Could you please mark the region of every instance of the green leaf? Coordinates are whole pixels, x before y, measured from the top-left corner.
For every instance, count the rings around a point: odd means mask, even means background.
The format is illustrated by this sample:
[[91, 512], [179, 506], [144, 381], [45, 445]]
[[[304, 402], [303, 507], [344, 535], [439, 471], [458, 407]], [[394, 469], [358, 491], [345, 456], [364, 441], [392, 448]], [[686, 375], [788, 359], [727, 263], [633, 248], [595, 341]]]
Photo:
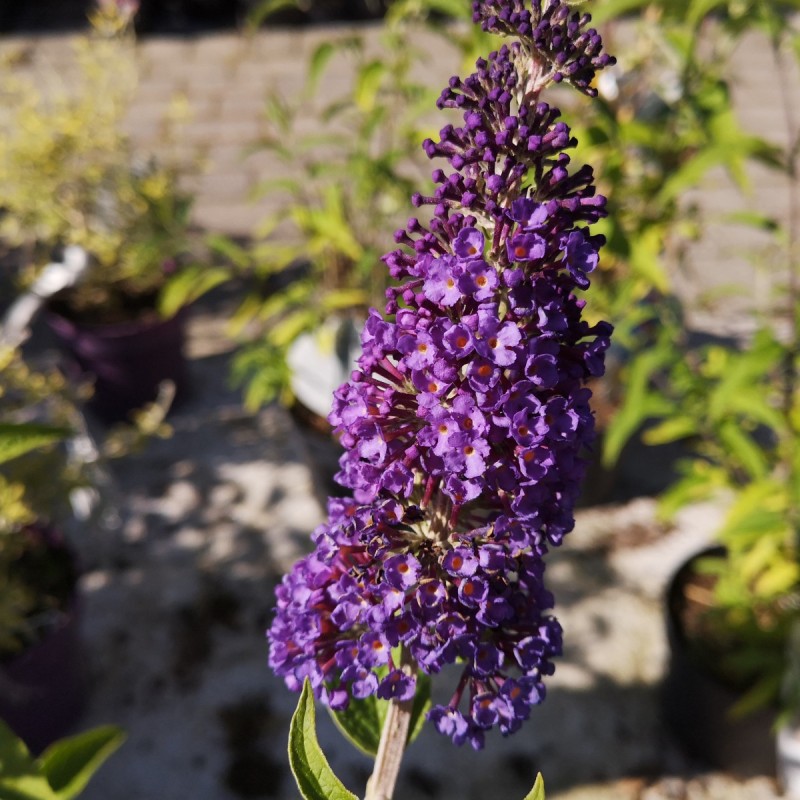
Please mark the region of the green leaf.
[[167, 282], [162, 291], [159, 298], [159, 311], [163, 317], [168, 318], [173, 316], [184, 307], [192, 303], [214, 288], [228, 281], [231, 277], [229, 270], [221, 267], [210, 267], [197, 265], [182, 269]]
[[751, 478], [755, 479], [764, 476], [768, 469], [768, 464], [763, 450], [755, 442], [752, 437], [743, 431], [736, 422], [731, 421], [721, 424], [719, 431], [720, 440], [725, 447], [741, 464]]
[[[340, 731], [354, 746], [373, 758], [377, 753], [380, 738], [389, 703], [372, 695], [360, 700], [351, 699], [346, 710], [340, 711], [329, 710], [332, 718]], [[421, 674], [417, 676], [417, 684], [407, 742], [409, 744], [415, 740], [424, 726], [426, 713], [430, 706], [431, 681], [429, 676]]]
[[545, 791], [543, 778], [541, 773], [538, 773], [533, 787], [531, 791], [523, 800], [545, 800]]
[[698, 429], [697, 422], [694, 418], [678, 416], [673, 418], [665, 420], [644, 433], [642, 437], [645, 444], [650, 445], [660, 445], [669, 443], [683, 439], [696, 434]]
[[656, 418], [668, 415], [673, 410], [669, 400], [650, 390], [651, 377], [666, 366], [675, 356], [669, 349], [661, 347], [646, 351], [634, 358], [628, 367], [626, 379], [627, 389], [623, 404], [611, 421], [606, 431], [603, 443], [603, 463], [607, 466], [613, 465], [620, 455], [625, 444], [648, 418]]
[[270, 343], [280, 348], [286, 348], [292, 343], [303, 333], [313, 329], [318, 322], [318, 316], [313, 309], [301, 309], [290, 313], [270, 330], [268, 335]]
[[332, 43], [327, 41], [320, 44], [314, 51], [310, 59], [308, 70], [307, 87], [310, 92], [315, 91], [320, 78], [336, 49]]
[[75, 797], [83, 790], [99, 767], [120, 747], [126, 736], [123, 730], [116, 726], [104, 726], [56, 742], [48, 748], [38, 760], [38, 765], [60, 800], [70, 800]]
[[241, 270], [246, 270], [250, 265], [251, 261], [249, 251], [245, 248], [239, 245], [230, 238], [220, 234], [210, 234], [205, 240], [207, 245], [213, 251], [229, 261], [236, 267]]
[[703, 20], [706, 17], [719, 6], [727, 5], [728, 0], [693, 0], [690, 5], [687, 15], [687, 22], [693, 27], [698, 26]]
[[780, 674], [768, 674], [761, 679], [736, 702], [729, 710], [730, 717], [734, 719], [740, 719], [763, 707], [775, 699], [779, 692], [782, 678]]
[[678, 511], [690, 503], [702, 501], [713, 495], [719, 490], [728, 486], [726, 472], [723, 468], [698, 460], [684, 461], [678, 465], [683, 474], [681, 478], [658, 497], [658, 518], [664, 521], [670, 521]]
[[358, 749], [364, 753], [374, 758], [377, 753], [381, 732], [388, 702], [379, 700], [374, 695], [359, 700], [351, 699], [346, 710], [339, 711], [329, 710], [330, 715], [339, 730], [346, 739]]
[[770, 233], [774, 233], [779, 229], [780, 223], [774, 216], [756, 211], [750, 210], [744, 210], [742, 211], [732, 212], [722, 215], [721, 221], [728, 224], [737, 225], [746, 225]]
[[347, 790], [332, 771], [317, 740], [315, 727], [316, 719], [312, 693], [309, 681], [306, 678], [297, 707], [291, 721], [288, 752], [290, 766], [299, 790], [304, 800], [359, 800], [356, 796]]
[[37, 765], [31, 757], [25, 745], [11, 730], [5, 723], [0, 720], [0, 800], [59, 800], [57, 795], [53, 792], [45, 776], [40, 773]]
[[664, 248], [664, 229], [660, 226], [651, 226], [643, 231], [630, 242], [630, 263], [634, 273], [663, 294], [668, 294], [670, 281], [661, 259], [661, 254]]
[[71, 436], [73, 432], [69, 428], [30, 423], [0, 423], [0, 464], [6, 462], [38, 448], [55, 443]]
[[321, 308], [325, 311], [331, 311], [345, 308], [364, 307], [369, 305], [369, 298], [366, 291], [359, 289], [338, 289], [327, 293], [321, 300]]
[[378, 60], [374, 60], [366, 65], [359, 73], [354, 93], [354, 99], [358, 107], [363, 111], [368, 111], [374, 107], [378, 92], [382, 81], [387, 69], [386, 65], [382, 62]]
[[247, 19], [247, 25], [252, 28], [256, 28], [265, 20], [270, 16], [284, 9], [296, 9], [300, 7], [298, 0], [262, 0], [249, 13]]
[[754, 593], [759, 597], [780, 597], [788, 593], [797, 583], [800, 573], [800, 569], [797, 564], [792, 561], [781, 561], [780, 556], [776, 556], [773, 564], [759, 576], [754, 587]]

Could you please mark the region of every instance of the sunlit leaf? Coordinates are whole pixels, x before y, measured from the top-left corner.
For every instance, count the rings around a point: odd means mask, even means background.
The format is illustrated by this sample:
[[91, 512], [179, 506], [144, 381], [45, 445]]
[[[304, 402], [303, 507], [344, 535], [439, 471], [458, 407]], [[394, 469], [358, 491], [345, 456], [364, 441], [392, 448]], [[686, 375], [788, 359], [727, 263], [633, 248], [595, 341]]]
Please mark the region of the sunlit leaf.
[[0, 799], [5, 800], [59, 800], [58, 796], [51, 788], [46, 778], [40, 771], [24, 744], [1, 719], [0, 721]]
[[315, 91], [320, 78], [336, 49], [333, 43], [326, 41], [320, 44], [313, 52], [309, 62], [307, 83], [309, 91]]
[[170, 318], [183, 308], [194, 302], [213, 289], [227, 282], [231, 277], [230, 271], [222, 267], [212, 267], [196, 265], [183, 268], [169, 280], [162, 290], [159, 297], [159, 312], [166, 318]]
[[18, 457], [26, 453], [68, 438], [73, 433], [69, 428], [32, 423], [0, 423], [0, 464]]
[[382, 81], [387, 70], [386, 64], [379, 60], [374, 60], [368, 64], [359, 72], [354, 93], [354, 100], [360, 109], [366, 111], [372, 108], [375, 104], [377, 95]]
[[673, 418], [667, 419], [645, 432], [642, 437], [644, 442], [649, 445], [661, 445], [673, 442], [696, 434], [698, 431], [697, 421], [691, 417], [685, 416], [679, 416]]
[[523, 800], [545, 800], [545, 791], [543, 778], [541, 773], [538, 773], [533, 787], [531, 791]]

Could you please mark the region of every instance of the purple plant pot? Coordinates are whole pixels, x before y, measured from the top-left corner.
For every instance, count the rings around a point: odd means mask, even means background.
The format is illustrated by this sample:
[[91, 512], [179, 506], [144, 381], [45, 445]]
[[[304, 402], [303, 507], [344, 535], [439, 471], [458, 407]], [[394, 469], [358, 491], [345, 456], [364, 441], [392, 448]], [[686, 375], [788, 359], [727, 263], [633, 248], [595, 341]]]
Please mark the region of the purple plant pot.
[[94, 393], [88, 404], [92, 412], [102, 420], [109, 423], [127, 420], [131, 411], [155, 400], [162, 381], [172, 381], [175, 386], [175, 406], [188, 396], [189, 385], [187, 364], [184, 352], [186, 310], [167, 320], [122, 323], [110, 325], [91, 325], [79, 324], [53, 313], [48, 314], [48, 324], [54, 332], [69, 360], [67, 370], [73, 377], [94, 378]]
[[[87, 689], [85, 656], [80, 635], [80, 607], [74, 588], [64, 610], [59, 612], [41, 639], [10, 660], [0, 662], [0, 718], [25, 742], [32, 753], [38, 754], [54, 741], [66, 734], [78, 719], [86, 704]], [[33, 528], [32, 534], [43, 538], [54, 547], [66, 553], [76, 570], [74, 557], [58, 531], [50, 528]]]

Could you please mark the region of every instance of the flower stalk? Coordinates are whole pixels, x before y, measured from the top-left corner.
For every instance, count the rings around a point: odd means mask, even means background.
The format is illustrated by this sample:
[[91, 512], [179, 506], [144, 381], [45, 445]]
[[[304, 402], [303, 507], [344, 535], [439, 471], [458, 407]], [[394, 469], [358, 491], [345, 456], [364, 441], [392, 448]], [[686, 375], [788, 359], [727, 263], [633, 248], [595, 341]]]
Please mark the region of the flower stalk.
[[[372, 774], [368, 782], [365, 800], [392, 800], [393, 794], [408, 739], [414, 701], [413, 697], [407, 700], [391, 700], [383, 726]], [[416, 672], [416, 666], [403, 650], [401, 661], [401, 669], [412, 679]]]

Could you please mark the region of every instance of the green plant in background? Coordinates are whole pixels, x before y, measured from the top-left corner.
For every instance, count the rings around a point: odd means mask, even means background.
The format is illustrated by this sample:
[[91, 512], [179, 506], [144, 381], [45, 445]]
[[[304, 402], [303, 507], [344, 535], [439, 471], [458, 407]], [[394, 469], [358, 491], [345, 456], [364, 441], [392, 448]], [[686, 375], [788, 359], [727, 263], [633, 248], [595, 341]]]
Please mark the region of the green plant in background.
[[732, 66], [731, 55], [742, 34], [757, 27], [763, 3], [623, 2], [601, 2], [596, 16], [614, 31], [620, 13], [634, 10], [642, 12], [637, 20], [635, 41], [601, 89], [601, 102], [582, 120], [586, 158], [603, 163], [604, 186], [612, 212], [606, 222], [609, 256], [603, 267], [609, 280], [597, 282], [605, 298], [606, 313], [619, 321], [616, 327], [617, 344], [628, 351], [626, 370], [611, 386], [613, 412], [604, 441], [604, 460], [609, 466], [617, 460], [624, 444], [658, 408], [644, 403], [639, 389], [643, 374], [658, 368], [660, 357], [652, 346], [654, 328], [668, 328], [678, 351], [686, 345], [683, 307], [673, 291], [672, 276], [700, 268], [687, 262], [687, 245], [701, 236], [705, 221], [692, 197], [711, 169], [722, 167], [743, 194], [750, 190], [746, 167], [750, 162], [780, 167], [780, 155], [775, 147], [743, 130], [734, 112], [729, 82]]
[[[738, 706], [742, 712], [777, 700], [784, 672], [786, 643], [799, 611], [798, 510], [800, 506], [800, 388], [797, 384], [797, 341], [782, 340], [769, 327], [763, 327], [743, 351], [715, 343], [695, 349], [679, 362], [672, 358], [664, 366], [665, 372], [645, 389], [642, 396], [651, 408], [661, 407], [644, 439], [651, 444], [682, 440], [689, 454], [679, 463], [680, 478], [660, 499], [660, 511], [667, 520], [688, 503], [721, 495], [732, 501], [715, 539], [726, 548], [725, 558], [707, 558], [701, 568], [712, 580], [701, 601], [705, 607], [694, 635], [701, 635], [709, 665], [733, 687], [749, 690]], [[659, 350], [666, 356], [667, 346], [662, 339]], [[713, 651], [705, 649], [708, 641], [715, 642]], [[785, 372], [790, 361], [792, 377]]]
[[[575, 127], [580, 143], [579, 156], [583, 161], [603, 164], [603, 188], [613, 212], [604, 224], [610, 251], [603, 268], [607, 278], [603, 283], [605, 301], [600, 315], [628, 318], [631, 305], [643, 301], [655, 290], [662, 294], [670, 293], [670, 268], [681, 262], [681, 243], [699, 233], [695, 207], [684, 200], [712, 167], [723, 166], [743, 188], [747, 183], [743, 164], [755, 158], [775, 165], [775, 153], [762, 139], [744, 134], [734, 115], [726, 77], [730, 72], [729, 56], [738, 36], [752, 25], [753, 3], [699, 2], [663, 0], [600, 0], [592, 5], [593, 22], [611, 39], [622, 24], [636, 32], [632, 42], [616, 66], [599, 80], [599, 102], [581, 106], [581, 115]], [[471, 18], [470, 4], [456, 0], [396, 0], [389, 14], [427, 25], [456, 46], [467, 61], [484, 46], [483, 33], [463, 24]], [[712, 13], [730, 5], [732, 10], [722, 25], [715, 25]], [[624, 327], [633, 328], [642, 318], [635, 318]]]
[[[234, 333], [249, 340], [234, 364], [235, 378], [247, 384], [246, 401], [255, 407], [278, 396], [289, 399], [286, 352], [299, 335], [316, 330], [329, 318], [363, 320], [370, 305], [381, 305], [386, 284], [379, 260], [389, 235], [405, 221], [404, 210], [422, 160], [421, 141], [434, 132], [423, 116], [430, 113], [435, 96], [413, 73], [423, 59], [405, 20], [388, 21], [382, 30], [377, 54], [358, 31], [321, 43], [309, 59], [307, 87], [302, 97], [290, 102], [275, 93], [266, 106], [271, 131], [260, 144], [288, 167], [292, 177], [267, 181], [258, 188], [286, 199], [280, 210], [262, 223], [253, 246], [247, 251], [227, 239], [213, 238], [210, 245], [237, 271], [254, 276], [256, 285], [233, 319]], [[352, 63], [352, 82], [342, 95], [326, 102], [320, 98], [329, 61], [343, 58]], [[317, 130], [307, 135], [298, 131], [298, 113], [314, 102], [322, 103]]]
[[46, 543], [31, 530], [34, 525], [63, 519], [69, 507], [69, 496], [77, 487], [89, 485], [89, 475], [84, 465], [69, 460], [60, 444], [74, 435], [80, 422], [67, 394], [66, 384], [61, 374], [32, 371], [21, 359], [18, 352], [8, 348], [0, 353], [0, 408], [3, 421], [0, 428], [0, 657], [16, 654], [38, 638], [37, 619], [45, 620], [51, 612], [58, 611], [72, 591], [74, 572], [71, 562], [56, 556], [49, 558]]
[[[775, 166], [779, 156], [763, 139], [744, 133], [734, 115], [728, 79], [730, 54], [739, 37], [768, 13], [772, 4], [692, 0], [602, 0], [592, 5], [594, 20], [612, 38], [618, 25], [634, 26], [637, 38], [620, 63], [600, 83], [600, 102], [582, 105], [575, 130], [581, 145], [576, 157], [599, 166], [611, 213], [602, 226], [608, 240], [608, 253], [595, 284], [599, 299], [594, 315], [616, 319], [617, 345], [646, 358], [652, 318], [676, 312], [671, 276], [684, 267], [686, 245], [701, 234], [697, 208], [687, 198], [712, 168], [724, 167], [743, 191], [747, 189], [746, 164], [755, 160]], [[487, 35], [471, 23], [471, 4], [463, 0], [394, 0], [387, 13], [382, 52], [369, 57], [359, 36], [321, 45], [309, 61], [310, 86], [314, 86], [330, 56], [343, 50], [358, 54], [355, 80], [350, 94], [331, 105], [322, 119], [327, 125], [347, 121], [346, 135], [315, 134], [302, 141], [302, 177], [265, 185], [264, 189], [287, 191], [291, 200], [282, 215], [292, 221], [300, 241], [294, 246], [257, 248], [251, 268], [262, 276], [273, 275], [295, 258], [311, 264], [303, 277], [260, 302], [254, 294], [240, 312], [238, 331], [265, 331], [263, 339], [244, 349], [235, 369], [239, 378], [249, 381], [248, 398], [253, 405], [274, 397], [288, 381], [284, 352], [299, 333], [314, 329], [328, 315], [358, 309], [375, 293], [377, 242], [396, 226], [397, 200], [405, 194], [404, 168], [413, 163], [426, 129], [420, 110], [430, 95], [413, 80], [413, 61], [419, 56], [420, 32], [437, 35], [468, 64], [487, 46]], [[276, 131], [266, 144], [290, 163], [296, 163], [293, 109], [275, 99], [269, 109]], [[629, 402], [610, 433], [604, 460], [613, 464], [624, 444], [650, 412]], [[625, 393], [613, 373], [604, 385], [611, 407], [603, 422], [612, 418]], [[267, 231], [286, 233], [275, 217], [264, 226]]]
[[[728, 82], [731, 66], [730, 55], [741, 29], [732, 18], [712, 19], [710, 4], [661, 2], [626, 3], [627, 10], [642, 10], [635, 27], [635, 42], [600, 91], [603, 101], [595, 108], [596, 114], [582, 122], [587, 159], [602, 159], [612, 212], [606, 230], [612, 259], [605, 265], [614, 279], [604, 283], [609, 308], [627, 312], [618, 335], [635, 339], [636, 329], [653, 312], [645, 307], [639, 315], [630, 311], [646, 300], [672, 294], [670, 276], [685, 265], [685, 244], [702, 232], [697, 206], [688, 199], [690, 191], [699, 187], [706, 174], [715, 167], [723, 167], [741, 189], [747, 188], [746, 163], [752, 159], [776, 165], [775, 150], [758, 137], [745, 134], [735, 116]], [[619, 3], [600, 4], [597, 15], [612, 25]]]
[[125, 738], [124, 732], [116, 726], [104, 726], [54, 742], [40, 757], [33, 759], [24, 743], [0, 720], [0, 797], [4, 800], [71, 800], [81, 794], [92, 777], [103, 764], [122, 744]]
[[[94, 262], [78, 288], [72, 289], [65, 299], [76, 314], [112, 318], [134, 314], [142, 303], [149, 306], [190, 251], [187, 232], [191, 198], [177, 188], [178, 170], [137, 156], [122, 126], [136, 87], [136, 55], [129, 15], [114, 4], [105, 4], [91, 15], [92, 33], [76, 41], [74, 54], [77, 82], [62, 83], [59, 76], [50, 76], [46, 90], [6, 69], [0, 85], [0, 96], [9, 113], [0, 126], [0, 237], [7, 246], [19, 247], [22, 285], [31, 284], [59, 247], [78, 244], [90, 253]], [[192, 294], [176, 299], [174, 289], [164, 311], [173, 312], [177, 303], [193, 299]]]
[[[729, 339], [695, 344], [679, 315], [668, 309], [662, 314], [648, 349], [633, 359], [623, 374], [628, 384], [624, 403], [608, 434], [613, 455], [634, 430], [647, 421], [650, 425], [643, 438], [649, 445], [681, 441], [688, 453], [679, 465], [681, 478], [661, 497], [661, 512], [668, 518], [687, 503], [722, 494], [732, 501], [716, 538], [725, 548], [725, 558], [708, 558], [702, 566], [709, 582], [694, 635], [716, 646], [707, 656], [713, 669], [730, 684], [747, 690], [737, 708], [742, 713], [765, 704], [777, 705], [787, 665], [787, 643], [800, 613], [800, 303], [800, 275], [798, 271], [798, 240], [800, 200], [797, 183], [800, 131], [794, 122], [795, 102], [787, 88], [786, 50], [800, 53], [800, 38], [786, 22], [790, 4], [748, 3], [749, 16], [731, 13], [716, 20], [717, 25], [735, 37], [755, 25], [765, 32], [771, 42], [786, 113], [788, 140], [786, 150], [769, 156], [788, 176], [788, 226], [757, 214], [749, 215], [775, 238], [764, 254], [772, 273], [787, 276], [784, 290], [748, 342], [741, 346]], [[718, 10], [729, 10], [727, 4], [717, 3]]]
[[88, 443], [84, 422], [76, 408], [77, 399], [60, 371], [33, 368], [23, 360], [20, 350], [0, 346], [0, 515], [0, 657], [15, 654], [37, 639], [37, 620], [44, 621], [52, 610], [58, 610], [72, 592], [75, 576], [71, 559], [53, 555], [46, 541], [31, 529], [61, 524], [72, 516], [72, 505], [77, 493], [97, 490], [99, 462], [131, 452], [152, 436], [166, 436], [170, 431], [163, 421], [169, 402], [155, 404], [139, 412], [134, 425], [117, 426], [98, 444], [91, 443], [92, 454], [83, 457], [76, 455], [74, 444], [81, 437]]

